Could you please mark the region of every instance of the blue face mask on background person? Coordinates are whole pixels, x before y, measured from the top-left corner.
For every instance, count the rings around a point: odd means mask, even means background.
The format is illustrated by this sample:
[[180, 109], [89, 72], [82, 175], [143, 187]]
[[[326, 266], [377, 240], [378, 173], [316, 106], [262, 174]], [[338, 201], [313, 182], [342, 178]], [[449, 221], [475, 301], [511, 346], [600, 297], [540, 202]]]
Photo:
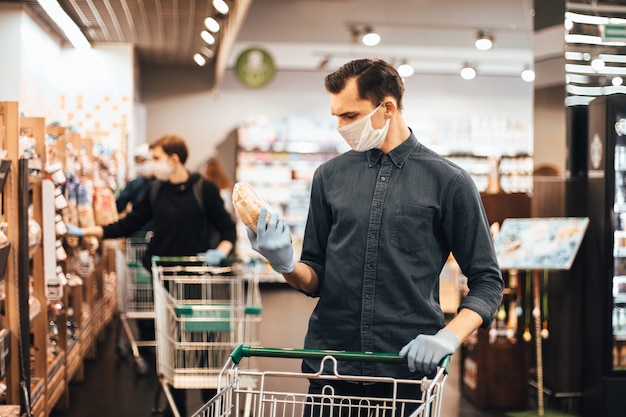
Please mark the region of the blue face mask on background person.
[[379, 129], [374, 129], [371, 123], [371, 119], [375, 112], [384, 104], [382, 103], [377, 107], [364, 117], [337, 129], [352, 149], [358, 152], [363, 152], [371, 149], [380, 148], [383, 144], [387, 135], [391, 119], [387, 119], [384, 126]]

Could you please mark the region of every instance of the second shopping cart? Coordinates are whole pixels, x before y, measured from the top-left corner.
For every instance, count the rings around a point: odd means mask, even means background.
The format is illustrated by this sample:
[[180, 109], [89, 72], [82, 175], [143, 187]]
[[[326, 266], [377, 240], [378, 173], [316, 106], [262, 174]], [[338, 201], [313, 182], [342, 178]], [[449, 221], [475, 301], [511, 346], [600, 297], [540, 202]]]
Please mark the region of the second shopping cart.
[[235, 266], [225, 267], [205, 266], [201, 257], [153, 257], [153, 279], [157, 357], [157, 371], [163, 390], [175, 416], [180, 416], [169, 389], [217, 389], [219, 373], [232, 351], [240, 344], [259, 345], [259, 327], [262, 310], [258, 278], [258, 274]]

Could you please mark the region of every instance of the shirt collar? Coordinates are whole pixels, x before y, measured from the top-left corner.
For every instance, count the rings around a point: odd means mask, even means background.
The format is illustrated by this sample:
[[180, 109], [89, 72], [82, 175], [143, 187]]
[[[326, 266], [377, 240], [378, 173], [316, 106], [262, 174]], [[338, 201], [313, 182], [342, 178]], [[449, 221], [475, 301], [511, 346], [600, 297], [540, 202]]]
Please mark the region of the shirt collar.
[[[412, 151], [418, 146], [418, 141], [411, 130], [410, 136], [399, 145], [387, 154], [392, 162], [400, 169], [404, 163], [408, 158]], [[367, 151], [368, 160], [368, 164], [370, 168], [378, 164], [378, 163], [384, 154], [380, 149], [372, 149]]]

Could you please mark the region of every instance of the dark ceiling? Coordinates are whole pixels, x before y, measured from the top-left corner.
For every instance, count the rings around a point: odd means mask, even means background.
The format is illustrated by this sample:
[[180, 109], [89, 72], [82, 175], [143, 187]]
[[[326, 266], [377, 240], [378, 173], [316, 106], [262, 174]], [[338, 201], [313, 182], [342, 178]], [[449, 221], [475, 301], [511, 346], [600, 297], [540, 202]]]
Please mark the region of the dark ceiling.
[[[218, 13], [213, 6], [211, 0], [58, 0], [59, 4], [78, 25], [92, 45], [107, 43], [129, 43], [134, 45], [136, 55], [140, 68], [172, 68], [195, 69], [199, 68], [192, 58], [205, 45], [200, 36], [206, 17], [214, 17], [221, 25], [220, 31], [215, 34], [216, 42], [211, 48], [215, 57], [206, 65], [206, 71], [218, 80], [226, 65], [227, 58], [239, 28], [245, 16], [251, 0], [237, 1], [229, 0], [230, 12], [225, 15]], [[0, 0], [2, 2], [21, 3], [33, 17], [41, 23], [48, 32], [62, 44], [66, 44], [67, 40], [60, 28], [50, 19], [36, 0]]]

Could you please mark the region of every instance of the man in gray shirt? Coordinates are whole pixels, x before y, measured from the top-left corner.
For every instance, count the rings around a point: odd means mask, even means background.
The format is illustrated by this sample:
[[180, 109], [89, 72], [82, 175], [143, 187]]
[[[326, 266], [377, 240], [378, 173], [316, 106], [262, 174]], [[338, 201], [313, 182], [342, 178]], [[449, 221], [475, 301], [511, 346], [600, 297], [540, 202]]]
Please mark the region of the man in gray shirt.
[[[289, 229], [275, 212], [265, 225], [265, 212], [259, 216], [258, 235], [248, 228], [248, 235], [254, 248], [295, 288], [319, 300], [310, 318], [304, 348], [372, 352], [397, 352], [407, 358], [407, 362], [393, 365], [355, 362], [339, 363], [339, 372], [351, 375], [384, 376], [415, 379], [432, 373], [441, 359], [455, 351], [462, 340], [479, 327], [488, 328], [502, 299], [503, 282], [493, 246], [488, 223], [479, 194], [470, 175], [464, 170], [420, 144], [406, 124], [402, 114], [403, 81], [391, 65], [381, 60], [360, 59], [350, 62], [325, 78], [325, 85], [331, 96], [331, 112], [337, 118], [339, 131], [352, 149], [321, 165], [314, 174], [301, 258], [299, 262], [294, 261]], [[469, 293], [461, 303], [457, 315], [446, 324], [439, 300], [439, 275], [451, 251], [468, 280]], [[312, 372], [319, 370], [319, 363], [308, 359], [303, 362], [303, 371]]]

